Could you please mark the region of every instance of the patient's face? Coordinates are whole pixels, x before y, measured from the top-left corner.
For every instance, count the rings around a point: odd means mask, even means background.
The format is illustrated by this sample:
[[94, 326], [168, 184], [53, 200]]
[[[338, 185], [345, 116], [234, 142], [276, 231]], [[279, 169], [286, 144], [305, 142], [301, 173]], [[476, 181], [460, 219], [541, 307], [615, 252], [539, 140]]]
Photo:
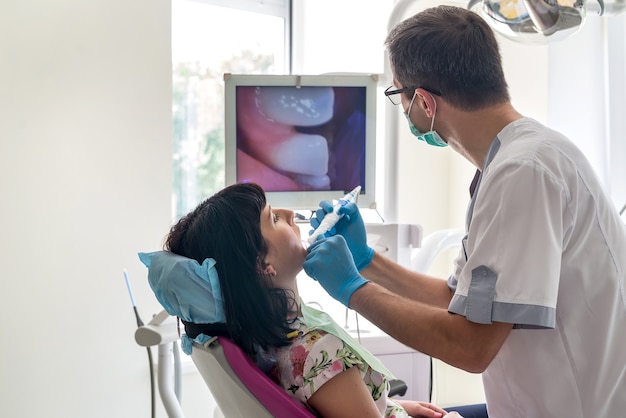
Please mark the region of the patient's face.
[[261, 232], [268, 245], [268, 253], [265, 262], [273, 267], [278, 275], [275, 279], [294, 280], [296, 275], [302, 270], [303, 265], [307, 252], [302, 243], [299, 227], [294, 221], [294, 215], [293, 211], [284, 209], [274, 209], [267, 205], [261, 214]]

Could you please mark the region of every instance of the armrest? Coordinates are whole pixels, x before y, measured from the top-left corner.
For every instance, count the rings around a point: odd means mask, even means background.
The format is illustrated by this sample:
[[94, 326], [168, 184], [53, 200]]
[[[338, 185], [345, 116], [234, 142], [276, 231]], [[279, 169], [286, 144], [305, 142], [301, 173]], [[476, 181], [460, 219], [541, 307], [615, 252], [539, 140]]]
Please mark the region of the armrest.
[[390, 390], [388, 395], [389, 397], [398, 396], [404, 396], [408, 388], [405, 382], [399, 379], [393, 379], [389, 381], [390, 386]]

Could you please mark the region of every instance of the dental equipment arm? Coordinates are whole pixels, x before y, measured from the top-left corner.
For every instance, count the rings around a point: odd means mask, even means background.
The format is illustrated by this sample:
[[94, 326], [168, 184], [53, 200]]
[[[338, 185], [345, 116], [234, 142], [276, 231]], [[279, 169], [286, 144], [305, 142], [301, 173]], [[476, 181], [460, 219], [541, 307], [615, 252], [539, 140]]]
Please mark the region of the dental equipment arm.
[[[138, 328], [135, 333], [135, 339], [138, 345], [148, 347], [158, 345], [158, 385], [161, 398], [169, 418], [185, 418], [180, 403], [180, 385], [181, 375], [180, 359], [177, 352], [178, 348], [176, 342], [179, 338], [177, 325], [172, 316], [163, 310], [152, 319], [149, 323]], [[172, 379], [172, 365], [174, 368], [174, 379]], [[172, 351], [174, 354], [174, 362], [172, 362]], [[174, 385], [172, 388], [172, 380], [174, 380]]]
[[[146, 348], [148, 356], [150, 375], [151, 401], [151, 418], [156, 418], [155, 392], [153, 358], [151, 349], [148, 345]], [[125, 281], [130, 298], [136, 321], [137, 326], [138, 328], [144, 326], [137, 309], [135, 301], [134, 296], [128, 275], [126, 269], [124, 268], [123, 273]]]

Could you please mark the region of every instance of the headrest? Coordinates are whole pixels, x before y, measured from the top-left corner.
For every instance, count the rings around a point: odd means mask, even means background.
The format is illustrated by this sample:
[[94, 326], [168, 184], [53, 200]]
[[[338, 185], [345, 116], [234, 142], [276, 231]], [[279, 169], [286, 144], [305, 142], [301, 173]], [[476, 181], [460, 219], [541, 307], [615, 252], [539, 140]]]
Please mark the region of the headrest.
[[198, 324], [225, 323], [225, 318], [222, 295], [217, 272], [214, 266], [216, 262], [213, 258], [206, 258], [201, 265], [195, 260], [166, 251], [157, 251], [149, 253], [138, 253], [139, 259], [148, 269], [148, 277], [149, 283], [157, 299], [169, 314], [178, 317], [187, 322], [192, 322]]

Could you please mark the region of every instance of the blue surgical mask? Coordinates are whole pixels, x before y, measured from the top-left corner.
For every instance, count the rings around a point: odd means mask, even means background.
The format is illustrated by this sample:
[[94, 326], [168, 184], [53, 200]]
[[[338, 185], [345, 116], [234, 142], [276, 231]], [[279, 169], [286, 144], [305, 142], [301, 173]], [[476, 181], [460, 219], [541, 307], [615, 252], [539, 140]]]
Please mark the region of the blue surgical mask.
[[416, 94], [415, 92], [414, 94], [407, 112], [404, 114], [408, 122], [411, 133], [416, 136], [418, 140], [423, 141], [430, 145], [440, 147], [444, 147], [448, 145], [440, 136], [437, 132], [433, 130], [434, 123], [436, 111], [436, 101], [435, 104], [435, 112], [433, 115], [431, 122], [431, 129], [427, 132], [423, 133], [414, 125], [409, 116]]

